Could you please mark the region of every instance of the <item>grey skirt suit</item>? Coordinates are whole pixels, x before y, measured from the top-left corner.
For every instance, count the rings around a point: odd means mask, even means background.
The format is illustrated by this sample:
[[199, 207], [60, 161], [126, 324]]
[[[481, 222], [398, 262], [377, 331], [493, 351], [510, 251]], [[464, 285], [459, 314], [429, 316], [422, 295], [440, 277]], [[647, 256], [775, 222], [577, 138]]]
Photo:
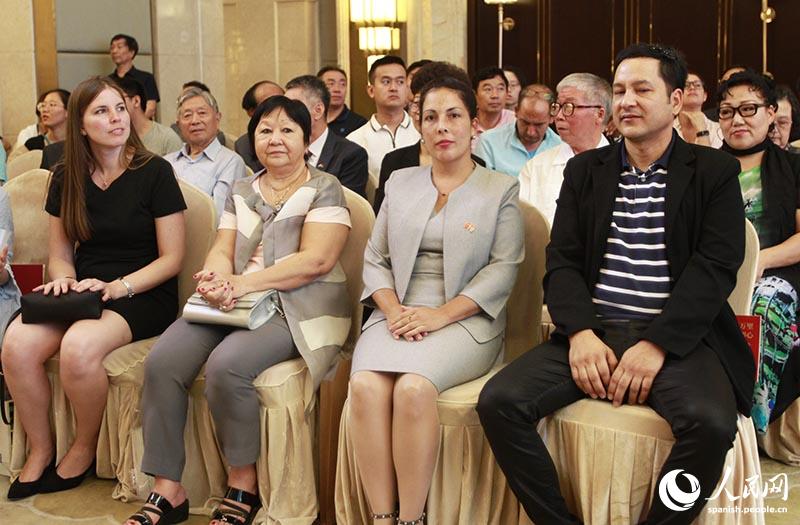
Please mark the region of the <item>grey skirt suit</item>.
[[388, 288], [395, 291], [401, 303], [407, 306], [439, 307], [459, 295], [469, 297], [482, 309], [478, 314], [430, 333], [421, 341], [395, 340], [389, 333], [384, 313], [376, 309], [368, 320], [356, 346], [351, 374], [364, 370], [418, 374], [430, 380], [439, 392], [485, 374], [500, 357], [505, 323], [505, 306], [516, 278], [518, 266], [524, 257], [524, 228], [518, 206], [519, 185], [515, 178], [477, 166], [469, 178], [449, 196], [447, 204], [437, 212], [433, 212], [438, 192], [431, 181], [431, 167], [414, 167], [396, 171], [386, 184], [385, 197], [365, 253], [363, 303], [374, 307], [371, 297], [378, 289]]

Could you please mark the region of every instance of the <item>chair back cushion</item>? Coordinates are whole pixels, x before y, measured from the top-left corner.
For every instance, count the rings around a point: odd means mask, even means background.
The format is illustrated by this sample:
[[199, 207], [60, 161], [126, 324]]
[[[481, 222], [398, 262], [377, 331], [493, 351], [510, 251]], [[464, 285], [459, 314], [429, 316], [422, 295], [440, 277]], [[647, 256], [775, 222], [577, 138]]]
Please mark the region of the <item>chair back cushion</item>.
[[361, 332], [363, 307], [360, 302], [360, 297], [363, 287], [362, 275], [365, 249], [375, 221], [375, 216], [371, 206], [364, 198], [347, 188], [343, 187], [352, 225], [347, 242], [340, 257], [340, 263], [347, 278], [347, 288], [352, 308], [350, 332], [342, 350], [348, 354], [352, 353], [357, 339]]
[[216, 211], [212, 197], [193, 185], [183, 180], [178, 180], [187, 208], [185, 215], [185, 225], [186, 251], [181, 270], [178, 276], [179, 290], [179, 308], [181, 309], [196, 288], [196, 282], [192, 276], [203, 267], [204, 262], [216, 235]]
[[541, 342], [541, 318], [543, 299], [543, 287], [542, 283], [545, 271], [545, 250], [549, 240], [549, 226], [544, 216], [535, 207], [520, 201], [519, 205], [525, 227], [525, 258], [520, 266], [517, 279], [508, 302], [507, 313], [507, 322], [505, 334], [505, 361], [509, 362], [537, 345]]
[[46, 169], [33, 169], [8, 181], [4, 187], [9, 197], [15, 229], [14, 242], [14, 263], [37, 263], [47, 265], [48, 259], [49, 215], [44, 211], [49, 173]]
[[756, 275], [759, 251], [760, 249], [758, 235], [753, 225], [746, 218], [745, 223], [745, 255], [744, 260], [737, 273], [737, 283], [733, 291], [728, 298], [728, 302], [736, 315], [746, 315], [750, 313], [750, 307]]
[[41, 165], [43, 150], [33, 150], [20, 154], [8, 162], [7, 167], [7, 177], [9, 181], [16, 177], [31, 170], [38, 169]]

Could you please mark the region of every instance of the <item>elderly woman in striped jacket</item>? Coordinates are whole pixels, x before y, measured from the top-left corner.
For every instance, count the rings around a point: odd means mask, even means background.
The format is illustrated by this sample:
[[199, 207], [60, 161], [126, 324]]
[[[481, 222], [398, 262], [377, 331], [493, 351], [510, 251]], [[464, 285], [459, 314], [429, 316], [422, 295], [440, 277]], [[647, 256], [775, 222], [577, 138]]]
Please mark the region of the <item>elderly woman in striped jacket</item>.
[[[189, 387], [205, 363], [206, 369], [206, 394], [222, 448], [230, 467], [227, 493], [211, 523], [250, 523], [259, 507], [255, 463], [259, 453], [259, 403], [252, 382], [264, 369], [299, 355], [304, 358], [317, 386], [350, 331], [349, 306], [344, 273], [337, 261], [348, 237], [350, 222], [342, 187], [334, 176], [307, 167], [304, 156], [310, 136], [311, 118], [304, 104], [277, 95], [260, 104], [247, 128], [258, 159], [267, 169], [234, 184], [219, 225], [217, 237], [202, 269], [196, 275], [198, 292], [212, 305], [227, 311], [247, 292], [278, 289], [283, 315], [275, 315], [261, 327], [251, 330], [177, 320], [159, 340], [147, 360], [142, 406], [145, 453], [141, 470], [155, 477], [154, 491], [143, 508], [127, 522], [165, 525], [186, 520], [189, 504], [180, 480], [185, 461], [183, 438]], [[326, 332], [325, 343], [307, 331]]]

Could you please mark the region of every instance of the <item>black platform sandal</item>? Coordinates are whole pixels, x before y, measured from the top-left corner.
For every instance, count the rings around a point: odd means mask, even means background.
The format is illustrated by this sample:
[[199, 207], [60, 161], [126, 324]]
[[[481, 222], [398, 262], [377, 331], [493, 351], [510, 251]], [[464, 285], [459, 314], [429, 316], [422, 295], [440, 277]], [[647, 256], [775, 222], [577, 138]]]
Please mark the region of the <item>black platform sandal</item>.
[[[250, 525], [261, 506], [260, 498], [255, 494], [250, 493], [240, 489], [229, 487], [223, 500], [212, 516], [211, 521], [217, 520], [222, 523], [234, 525]], [[240, 503], [250, 506], [249, 511], [236, 503]]]
[[128, 519], [136, 522], [142, 525], [154, 525], [153, 519], [146, 512], [156, 515], [159, 519], [156, 525], [174, 525], [188, 520], [189, 514], [189, 503], [188, 498], [175, 508], [166, 498], [155, 492], [151, 492], [146, 501], [145, 505]]

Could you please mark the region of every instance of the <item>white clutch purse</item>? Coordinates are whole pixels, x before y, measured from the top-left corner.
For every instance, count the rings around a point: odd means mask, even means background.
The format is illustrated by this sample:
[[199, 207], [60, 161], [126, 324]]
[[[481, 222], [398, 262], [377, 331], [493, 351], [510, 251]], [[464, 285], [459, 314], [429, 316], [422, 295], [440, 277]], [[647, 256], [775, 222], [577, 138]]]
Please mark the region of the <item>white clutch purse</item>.
[[237, 299], [236, 305], [229, 311], [222, 311], [211, 305], [198, 293], [194, 293], [189, 299], [183, 309], [183, 316], [188, 322], [225, 325], [253, 330], [263, 325], [276, 313], [284, 317], [279, 305], [279, 298], [277, 290], [271, 289], [269, 290], [249, 293]]

